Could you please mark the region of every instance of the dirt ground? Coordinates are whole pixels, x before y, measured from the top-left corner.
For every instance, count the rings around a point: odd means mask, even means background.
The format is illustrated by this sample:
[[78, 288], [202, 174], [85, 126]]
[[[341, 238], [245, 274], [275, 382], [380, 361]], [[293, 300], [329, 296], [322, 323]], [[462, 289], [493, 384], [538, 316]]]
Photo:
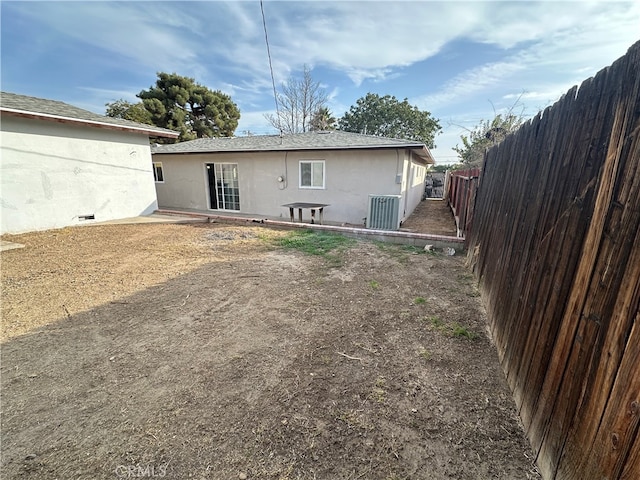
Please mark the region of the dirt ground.
[[310, 255], [276, 245], [278, 240], [293, 233], [262, 228], [209, 224], [177, 225], [143, 224], [90, 226], [3, 237], [26, 245], [21, 249], [2, 252], [2, 447], [1, 456], [2, 478], [69, 479], [168, 478], [177, 479], [531, 479], [539, 477], [485, 327], [485, 316], [472, 278], [464, 267], [464, 257], [426, 253], [398, 246], [357, 241], [332, 256]]
[[456, 237], [457, 231], [455, 220], [451, 210], [446, 201], [430, 199], [421, 201], [414, 211], [402, 225], [401, 230], [412, 232], [451, 236]]

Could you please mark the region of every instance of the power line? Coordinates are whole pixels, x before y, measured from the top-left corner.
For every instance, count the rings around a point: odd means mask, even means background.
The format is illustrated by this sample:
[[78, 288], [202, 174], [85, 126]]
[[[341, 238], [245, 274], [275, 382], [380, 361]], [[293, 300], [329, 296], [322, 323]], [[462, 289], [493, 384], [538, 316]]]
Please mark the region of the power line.
[[[260, 4], [262, 16], [264, 32], [265, 34], [265, 40], [267, 51], [271, 77], [273, 89], [274, 98], [276, 110], [276, 118], [280, 118], [278, 101], [273, 70], [267, 31], [266, 22], [264, 12], [263, 4], [263, 0], [260, 0]], [[280, 133], [282, 134], [282, 130]]]

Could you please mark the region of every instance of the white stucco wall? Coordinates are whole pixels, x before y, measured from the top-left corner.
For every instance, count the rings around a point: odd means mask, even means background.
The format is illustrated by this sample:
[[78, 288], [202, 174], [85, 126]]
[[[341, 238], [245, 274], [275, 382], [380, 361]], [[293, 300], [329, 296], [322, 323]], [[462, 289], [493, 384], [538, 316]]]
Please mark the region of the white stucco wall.
[[426, 166], [413, 154], [407, 151], [407, 156], [404, 164], [403, 189], [403, 210], [400, 217], [403, 222], [408, 217], [422, 200], [425, 188], [426, 170]]
[[[157, 154], [153, 156], [153, 162], [162, 162], [165, 182], [156, 184], [159, 207], [164, 208], [209, 210], [206, 163], [237, 163], [238, 167], [241, 213], [258, 217], [288, 219], [288, 210], [283, 204], [295, 202], [313, 202], [329, 204], [324, 211], [324, 221], [330, 223], [346, 223], [362, 225], [367, 214], [368, 195], [401, 195], [403, 187], [409, 198], [407, 206], [412, 205], [411, 210], [417, 205], [415, 198], [422, 196], [411, 189], [416, 179], [407, 177], [405, 164], [410, 165], [409, 153], [404, 150], [387, 149], [383, 150], [365, 150], [298, 152], [225, 153], [207, 154]], [[323, 160], [325, 164], [325, 189], [307, 189], [299, 187], [299, 164], [300, 160]], [[278, 182], [278, 176], [285, 177], [285, 182]], [[406, 204], [403, 200], [401, 207], [403, 213]], [[308, 218], [308, 209], [304, 214]]]
[[0, 192], [1, 210], [1, 233], [14, 233], [62, 227], [82, 223], [91, 223], [78, 218], [83, 215], [95, 215], [95, 222], [148, 214], [156, 209], [157, 205], [148, 136], [91, 127], [84, 127], [48, 121], [19, 118], [3, 115], [1, 125]]

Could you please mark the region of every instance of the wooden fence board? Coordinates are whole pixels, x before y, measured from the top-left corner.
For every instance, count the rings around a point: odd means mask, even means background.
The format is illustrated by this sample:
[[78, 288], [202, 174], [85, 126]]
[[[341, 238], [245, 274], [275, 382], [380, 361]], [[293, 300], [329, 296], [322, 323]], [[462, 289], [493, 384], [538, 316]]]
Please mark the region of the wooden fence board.
[[[612, 433], [617, 431], [606, 422], [607, 412], [601, 412], [599, 406], [607, 405], [608, 414], [619, 414], [627, 410], [631, 416], [640, 414], [640, 404], [636, 403], [637, 408], [631, 407], [640, 394], [640, 376], [633, 372], [639, 361], [640, 350], [636, 348], [638, 332], [633, 333], [633, 328], [640, 328], [640, 236], [640, 222], [636, 211], [636, 228], [635, 243], [631, 248], [626, 270], [615, 301], [615, 307], [608, 330], [599, 345], [599, 357], [591, 372], [592, 379], [590, 389], [584, 396], [575, 414], [575, 421], [570, 433], [559, 470], [559, 477], [574, 480], [597, 477], [596, 473], [601, 470], [600, 465], [611, 446], [610, 439]], [[616, 384], [631, 396], [622, 402], [622, 406], [613, 404], [607, 400], [619, 398], [614, 385]], [[623, 358], [629, 365], [623, 365]], [[637, 432], [637, 417], [635, 420]]]
[[[637, 374], [638, 364], [640, 360], [640, 351], [636, 348], [640, 341], [640, 318], [637, 318], [620, 366], [618, 375], [605, 410], [602, 423], [597, 433], [594, 445], [586, 457], [587, 461], [586, 466], [577, 470], [575, 478], [620, 478], [626, 467], [626, 463], [632, 454], [632, 448], [639, 434], [640, 420], [640, 378]], [[633, 470], [636, 475], [632, 478], [640, 478], [640, 470], [637, 465]], [[574, 471], [570, 466], [569, 471]]]
[[[545, 331], [545, 337], [553, 339], [553, 348], [538, 349], [540, 357], [550, 359], [547, 369], [534, 371], [538, 386], [540, 379], [544, 395], [536, 400], [529, 395], [527, 405], [534, 413], [529, 434], [534, 450], [542, 448], [543, 440], [547, 442], [540, 456], [548, 459], [550, 450], [554, 452], [559, 450], [569, 426], [564, 420], [579, 390], [578, 386], [561, 397], [559, 393], [564, 377], [579, 378], [586, 353], [579, 346], [574, 350], [576, 332], [580, 324], [580, 314], [588, 294], [587, 287], [592, 276], [607, 208], [612, 194], [601, 196], [606, 193], [602, 187], [598, 194], [595, 210], [591, 202], [598, 174], [603, 175], [596, 162], [590, 162], [595, 168], [580, 168], [580, 162], [584, 162], [585, 154], [582, 149], [575, 148], [574, 163], [569, 166], [579, 175], [567, 175], [574, 178], [581, 176], [577, 189], [574, 182], [564, 188], [574, 197], [560, 215], [554, 228], [559, 227], [572, 234], [564, 237], [568, 240], [551, 249], [573, 258], [571, 265], [563, 265], [553, 280], [561, 285], [548, 308], [559, 321], [560, 327], [555, 335]], [[570, 144], [590, 146], [593, 142], [594, 125], [605, 120], [608, 110], [608, 102], [600, 100], [603, 94], [607, 70], [596, 79], [582, 86], [576, 99], [576, 115], [585, 119], [585, 131], [580, 135], [573, 133]], [[616, 165], [612, 160], [609, 167], [611, 171]], [[555, 465], [548, 465], [551, 470], [555, 470]], [[560, 411], [553, 417], [553, 411]], [[612, 189], [610, 182], [606, 187]], [[589, 232], [584, 230], [588, 224]], [[593, 215], [590, 224], [588, 218]]]
[[640, 73], [640, 41], [624, 57], [568, 92], [561, 100], [487, 152], [475, 202], [467, 211], [474, 215], [467, 237], [469, 261], [478, 280], [499, 357], [544, 478], [576, 480], [580, 478], [635, 478], [640, 460], [637, 448], [640, 377], [640, 334], [637, 326], [640, 291]]
[[[563, 457], [568, 458], [560, 467], [561, 477], [571, 479], [588, 478], [589, 474], [596, 472], [606, 446], [601, 439], [595, 444], [594, 438], [602, 421], [599, 405], [605, 405], [610, 397], [617, 398], [614, 388], [614, 382], [640, 381], [640, 374], [634, 380], [620, 374], [625, 368], [622, 364], [625, 352], [627, 362], [639, 355], [639, 349], [633, 350], [634, 341], [626, 342], [622, 341], [634, 336], [630, 333], [637, 319], [640, 306], [640, 207], [640, 161], [633, 161], [640, 158], [640, 130], [617, 138], [627, 138], [627, 145], [615, 145], [615, 139], [611, 142], [612, 150], [617, 147], [616, 155], [627, 163], [619, 169], [616, 181], [616, 190], [609, 206], [608, 221], [604, 231], [603, 243], [609, 245], [602, 248], [601, 261], [597, 269], [600, 280], [599, 288], [609, 293], [617, 294], [608, 308], [612, 313], [606, 334], [598, 346], [599, 362], [595, 364], [590, 374], [589, 386], [575, 414], [576, 419]], [[626, 131], [638, 121], [630, 118], [635, 112], [625, 111], [625, 120], [619, 120], [620, 128]], [[573, 475], [572, 470], [582, 450], [589, 450], [587, 467], [582, 463]], [[637, 386], [633, 395], [639, 396]], [[614, 269], [611, 265], [619, 265], [620, 269]], [[623, 407], [633, 401], [632, 397]], [[638, 95], [639, 86], [634, 90]], [[603, 322], [608, 318], [603, 314]]]
[[[538, 301], [532, 298], [536, 293], [543, 297], [543, 304], [547, 304], [548, 294], [544, 288], [539, 288], [542, 276], [548, 274], [548, 267], [545, 267], [546, 258], [550, 251], [548, 248], [538, 249], [542, 235], [549, 229], [545, 225], [550, 211], [560, 208], [560, 202], [545, 202], [544, 199], [549, 197], [549, 192], [554, 191], [563, 167], [562, 162], [553, 162], [551, 169], [546, 170], [541, 166], [548, 164], [544, 161], [551, 157], [557, 143], [559, 129], [552, 126], [565, 123], [556, 112], [563, 113], [562, 109], [551, 112], [548, 108], [544, 113], [537, 128], [535, 118], [532, 127], [544, 137], [538, 136], [535, 140], [536, 144], [543, 144], [541, 152], [536, 161], [530, 163], [537, 166], [537, 170], [533, 172], [538, 186], [535, 201], [530, 204], [525, 221], [533, 227], [531, 231], [525, 233], [526, 254], [522, 256], [520, 264], [514, 266], [524, 281], [520, 288], [523, 294], [519, 296], [519, 308], [509, 314], [506, 318], [530, 318]], [[529, 337], [537, 337], [539, 328], [526, 328], [526, 322], [507, 322], [516, 326], [513, 332], [508, 332], [506, 338], [514, 341], [520, 340], [522, 345], [517, 345], [515, 351], [525, 353], [516, 358], [517, 364], [513, 366], [519, 370], [527, 368], [533, 355], [532, 351], [526, 352], [527, 348], [537, 343]], [[524, 386], [520, 377], [516, 376], [511, 382], [517, 406], [521, 408], [523, 400]], [[523, 268], [529, 264], [533, 265], [532, 269]], [[528, 143], [525, 148], [533, 148]], [[513, 371], [508, 373], [513, 378]], [[533, 284], [537, 288], [532, 291]]]
[[[622, 472], [620, 476], [620, 480], [637, 480], [640, 476], [640, 431], [636, 436], [635, 441], [631, 447]], [[639, 318], [636, 323], [640, 323], [640, 318]]]

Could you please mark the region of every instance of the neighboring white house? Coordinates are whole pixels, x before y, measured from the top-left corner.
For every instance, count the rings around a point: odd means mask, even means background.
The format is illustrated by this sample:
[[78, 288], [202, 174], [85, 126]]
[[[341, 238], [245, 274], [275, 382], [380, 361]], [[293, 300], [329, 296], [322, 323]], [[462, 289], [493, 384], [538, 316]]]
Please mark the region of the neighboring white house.
[[176, 138], [179, 133], [153, 126], [99, 115], [61, 102], [1, 92], [0, 97], [0, 207], [0, 233], [14, 233], [63, 227], [83, 222], [102, 221], [148, 214], [157, 209], [157, 203], [149, 141], [149, 136]]
[[435, 163], [424, 143], [337, 131], [319, 131], [298, 134], [201, 139], [175, 144], [152, 147], [153, 162], [159, 177], [156, 186], [159, 208], [196, 210], [232, 214], [236, 213], [268, 218], [289, 219], [289, 209], [283, 205], [299, 202], [329, 205], [324, 209], [324, 219], [326, 223], [363, 225], [368, 214], [371, 195], [379, 196], [386, 195], [400, 197], [395, 200], [399, 221], [406, 219], [423, 198], [427, 165]]

